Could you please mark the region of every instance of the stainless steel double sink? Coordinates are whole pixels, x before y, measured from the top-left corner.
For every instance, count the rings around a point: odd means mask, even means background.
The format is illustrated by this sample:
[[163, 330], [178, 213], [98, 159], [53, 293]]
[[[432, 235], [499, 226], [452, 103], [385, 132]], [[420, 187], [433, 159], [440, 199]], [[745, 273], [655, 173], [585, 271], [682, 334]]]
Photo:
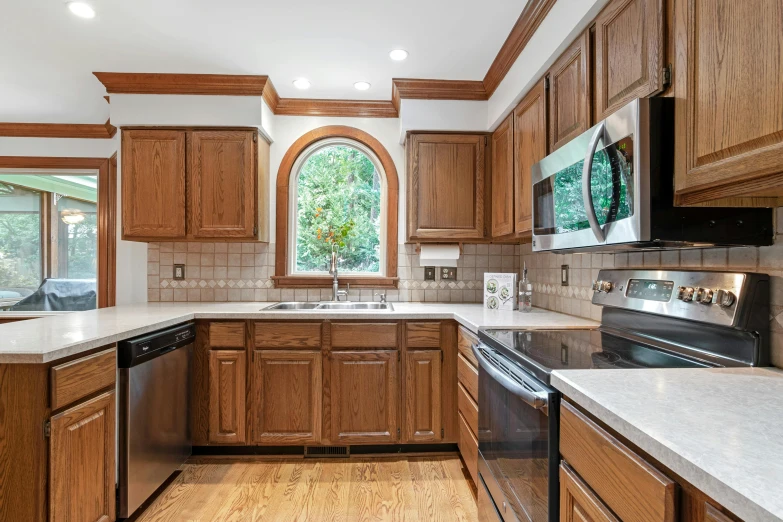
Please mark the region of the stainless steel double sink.
[[266, 307], [262, 310], [268, 311], [311, 310], [363, 310], [394, 311], [393, 307], [391, 303], [362, 302], [281, 302]]

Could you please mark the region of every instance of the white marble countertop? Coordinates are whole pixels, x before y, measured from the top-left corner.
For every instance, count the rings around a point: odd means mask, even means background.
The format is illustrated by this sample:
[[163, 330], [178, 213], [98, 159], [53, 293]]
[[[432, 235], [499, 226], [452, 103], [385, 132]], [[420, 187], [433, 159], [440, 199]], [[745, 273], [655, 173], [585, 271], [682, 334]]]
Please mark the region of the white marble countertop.
[[772, 368], [719, 369], [563, 370], [552, 372], [552, 385], [668, 468], [742, 518], [749, 521], [783, 521], [783, 404], [783, 371]]
[[0, 324], [0, 363], [44, 363], [194, 319], [407, 319], [453, 319], [475, 332], [480, 327], [494, 327], [514, 329], [544, 329], [593, 328], [599, 326], [597, 322], [536, 308], [529, 313], [489, 310], [478, 304], [420, 303], [392, 303], [395, 311], [323, 311], [307, 310], [285, 311], [264, 311], [260, 310], [273, 303], [250, 302], [246, 303], [149, 303], [121, 306]]

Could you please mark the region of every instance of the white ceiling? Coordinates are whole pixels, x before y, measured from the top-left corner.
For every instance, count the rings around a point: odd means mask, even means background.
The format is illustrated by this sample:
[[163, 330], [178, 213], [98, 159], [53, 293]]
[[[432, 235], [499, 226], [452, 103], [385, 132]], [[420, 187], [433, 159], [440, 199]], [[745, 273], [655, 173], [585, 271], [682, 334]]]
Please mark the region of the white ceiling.
[[[420, 0], [274, 0], [89, 0], [98, 15], [92, 20], [77, 19], [66, 7], [64, 0], [5, 0], [0, 21], [0, 122], [103, 123], [109, 115], [103, 87], [91, 73], [95, 71], [246, 74], [268, 74], [282, 97], [365, 99], [390, 100], [392, 77], [481, 80], [522, 10], [527, 0]], [[405, 62], [393, 62], [387, 54], [393, 48], [406, 48], [411, 54]], [[309, 79], [313, 86], [304, 92], [294, 88], [291, 82], [300, 76]], [[364, 93], [353, 89], [354, 81], [369, 81], [373, 87]]]

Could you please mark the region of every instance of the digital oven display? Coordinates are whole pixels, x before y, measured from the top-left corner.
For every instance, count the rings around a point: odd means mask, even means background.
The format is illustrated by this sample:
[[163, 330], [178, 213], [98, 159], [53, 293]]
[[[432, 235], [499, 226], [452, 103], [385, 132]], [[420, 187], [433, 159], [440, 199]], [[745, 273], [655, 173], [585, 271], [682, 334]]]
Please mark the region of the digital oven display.
[[636, 279], [631, 279], [628, 284], [627, 288], [626, 297], [663, 302], [668, 302], [671, 298], [674, 285], [674, 281]]

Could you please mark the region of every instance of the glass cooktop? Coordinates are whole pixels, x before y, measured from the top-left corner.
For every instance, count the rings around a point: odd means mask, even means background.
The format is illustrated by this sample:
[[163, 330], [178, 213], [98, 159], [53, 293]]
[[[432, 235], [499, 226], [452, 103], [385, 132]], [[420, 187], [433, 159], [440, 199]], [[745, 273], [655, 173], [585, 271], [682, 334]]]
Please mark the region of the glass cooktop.
[[598, 330], [547, 330], [527, 331], [493, 330], [479, 330], [481, 340], [517, 362], [542, 381], [548, 383], [550, 373], [554, 370], [569, 369], [693, 368], [707, 367], [707, 364], [661, 350]]

